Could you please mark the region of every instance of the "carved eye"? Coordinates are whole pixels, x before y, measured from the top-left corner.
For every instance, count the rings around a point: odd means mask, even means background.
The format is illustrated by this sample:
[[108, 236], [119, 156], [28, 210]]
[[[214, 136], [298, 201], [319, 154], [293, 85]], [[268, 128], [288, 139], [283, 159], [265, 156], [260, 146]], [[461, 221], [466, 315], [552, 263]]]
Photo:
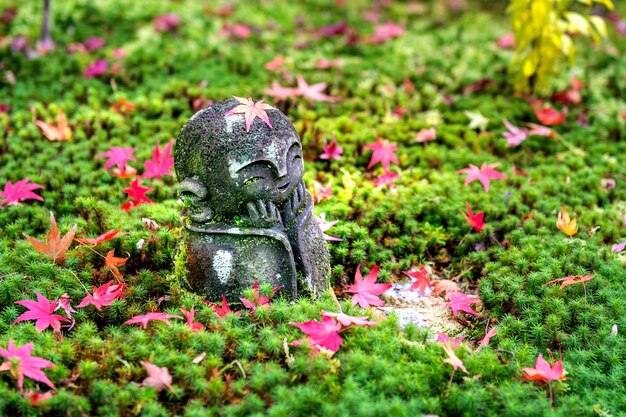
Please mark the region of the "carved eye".
[[251, 178], [250, 178], [245, 181], [244, 180], [243, 186], [249, 186], [255, 183], [260, 180], [262, 180], [265, 178], [260, 176], [256, 176]]

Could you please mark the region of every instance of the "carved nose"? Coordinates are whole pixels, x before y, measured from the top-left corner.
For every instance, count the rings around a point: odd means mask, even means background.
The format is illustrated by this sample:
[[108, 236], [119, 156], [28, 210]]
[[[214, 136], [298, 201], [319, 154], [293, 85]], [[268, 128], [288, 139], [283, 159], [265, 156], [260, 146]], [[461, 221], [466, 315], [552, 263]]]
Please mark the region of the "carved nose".
[[288, 171], [287, 165], [285, 162], [281, 162], [283, 163], [279, 163], [276, 167], [278, 176], [278, 179], [281, 179], [287, 175]]

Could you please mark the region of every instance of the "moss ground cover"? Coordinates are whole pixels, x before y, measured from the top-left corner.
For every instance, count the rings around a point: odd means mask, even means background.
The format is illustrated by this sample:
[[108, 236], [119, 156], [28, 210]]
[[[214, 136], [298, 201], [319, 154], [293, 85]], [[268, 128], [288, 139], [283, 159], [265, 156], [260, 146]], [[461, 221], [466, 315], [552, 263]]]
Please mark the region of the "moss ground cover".
[[[512, 54], [494, 43], [509, 30], [502, 12], [475, 8], [461, 12], [392, 2], [385, 6], [363, 2], [239, 2], [232, 10], [201, 2], [66, 1], [53, 3], [53, 36], [58, 48], [37, 58], [15, 48], [15, 37], [26, 36], [33, 48], [39, 29], [41, 4], [4, 0], [0, 11], [15, 7], [18, 15], [0, 26], [0, 104], [10, 107], [0, 112], [0, 184], [27, 178], [45, 188], [35, 191], [44, 198], [0, 207], [0, 348], [33, 342], [33, 354], [51, 361], [55, 367], [44, 371], [57, 388], [51, 398], [33, 407], [19, 390], [10, 372], [0, 372], [0, 415], [138, 415], [233, 416], [237, 415], [456, 416], [626, 415], [626, 255], [612, 251], [612, 245], [626, 241], [626, 115], [626, 66], [623, 59], [626, 42], [615, 33], [600, 47], [581, 40], [577, 65], [554, 81], [557, 90], [566, 88], [572, 75], [583, 81], [582, 103], [571, 107], [564, 124], [553, 127], [560, 139], [532, 136], [518, 147], [509, 147], [503, 136], [505, 118], [518, 126], [538, 120], [525, 100], [514, 95], [506, 70]], [[133, 166], [141, 172], [157, 143], [164, 147], [199, 106], [235, 95], [267, 99], [290, 116], [304, 143], [306, 184], [331, 184], [332, 198], [316, 204], [316, 213], [338, 221], [327, 233], [344, 240], [330, 243], [333, 288], [347, 314], [380, 320], [379, 326], [354, 328], [343, 334], [344, 343], [332, 359], [289, 344], [303, 334], [289, 323], [319, 319], [320, 310], [337, 311], [330, 291], [317, 300], [304, 297], [294, 302], [279, 298], [249, 314], [220, 316], [181, 285], [176, 253], [182, 230], [174, 176], [142, 180], [154, 202], [123, 211], [129, 181], [112, 175], [97, 156], [114, 146], [135, 148]], [[469, 372], [457, 371], [449, 386], [450, 369], [440, 344], [430, 342], [429, 333], [412, 325], [402, 330], [395, 319], [353, 306], [342, 290], [352, 283], [358, 265], [365, 273], [377, 264], [379, 282], [405, 282], [404, 271], [427, 264], [435, 279], [456, 279], [463, 292], [481, 296], [480, 318], [458, 313], [469, 340], [481, 340], [488, 323], [499, 332], [479, 354], [467, 342], [455, 351]], [[95, 249], [129, 259], [119, 268], [127, 287], [125, 297], [98, 311], [93, 305], [76, 310], [74, 328], [57, 335], [50, 329], [38, 332], [33, 322], [13, 323], [26, 310], [14, 301], [35, 298], [35, 290], [51, 300], [68, 294], [75, 307], [91, 288], [115, 279], [101, 255], [75, 242], [60, 265], [35, 250], [22, 233], [42, 239], [50, 228], [50, 212], [54, 213], [62, 235], [77, 225], [76, 237], [93, 237], [115, 228], [122, 234]], [[299, 74], [310, 84], [325, 82], [336, 102], [314, 102], [298, 97], [274, 103], [265, 92], [274, 80], [293, 87]], [[548, 357], [562, 358], [568, 380], [553, 383], [554, 401], [551, 405], [545, 385], [524, 381], [521, 369], [533, 366], [538, 354]], [[374, 184], [385, 171], [379, 164], [367, 170], [372, 152], [364, 148], [380, 137], [398, 145], [395, 186]], [[207, 328], [195, 333], [180, 320], [140, 327], [122, 324], [132, 317], [156, 311], [179, 315], [181, 307], [195, 307], [196, 319]], [[458, 169], [497, 163], [507, 179], [493, 180], [487, 193], [477, 181], [466, 185]], [[46, 140], [32, 119], [54, 122], [61, 108], [73, 132], [70, 141]], [[141, 384], [147, 375], [142, 360], [169, 369], [173, 388], [159, 391]], [[381, 43], [371, 42], [376, 24], [364, 18], [363, 11], [380, 12], [379, 23], [394, 22], [404, 27], [403, 33]], [[570, 238], [555, 226], [563, 204], [577, 221], [579, 232]], [[475, 212], [484, 212], [486, 225], [479, 234], [471, 230], [461, 213], [467, 201]], [[585, 286], [543, 285], [554, 278], [594, 274]], [[323, 146], [334, 138], [344, 150], [341, 160], [319, 160]], [[155, 18], [172, 12], [181, 21], [171, 30], [155, 30]], [[67, 52], [91, 37], [102, 37], [106, 46], [92, 51]], [[84, 72], [98, 60], [108, 60], [105, 73], [87, 78]], [[435, 127], [437, 139], [424, 143], [413, 142], [418, 131]], [[263, 68], [278, 55], [286, 59], [277, 71]], [[322, 70], [320, 60], [340, 60]], [[159, 229], [147, 228], [144, 218], [157, 222]], [[116, 110], [125, 99], [134, 109]], [[32, 390], [37, 384], [26, 378], [25, 389]]]

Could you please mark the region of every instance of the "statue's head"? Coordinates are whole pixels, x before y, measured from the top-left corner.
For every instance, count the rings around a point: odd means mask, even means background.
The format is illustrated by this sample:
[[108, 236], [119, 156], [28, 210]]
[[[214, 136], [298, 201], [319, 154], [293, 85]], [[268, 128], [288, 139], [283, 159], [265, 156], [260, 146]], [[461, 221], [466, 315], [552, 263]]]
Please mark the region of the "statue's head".
[[205, 222], [217, 215], [231, 218], [236, 215], [246, 214], [246, 203], [261, 200], [279, 205], [286, 202], [303, 176], [302, 144], [291, 122], [279, 109], [266, 110], [272, 129], [259, 118], [253, 120], [250, 131], [246, 133], [244, 114], [224, 115], [240, 103], [234, 98], [212, 105], [199, 111], [185, 124], [176, 142], [174, 151], [176, 172], [179, 183], [179, 192], [186, 206], [189, 217], [196, 222]]

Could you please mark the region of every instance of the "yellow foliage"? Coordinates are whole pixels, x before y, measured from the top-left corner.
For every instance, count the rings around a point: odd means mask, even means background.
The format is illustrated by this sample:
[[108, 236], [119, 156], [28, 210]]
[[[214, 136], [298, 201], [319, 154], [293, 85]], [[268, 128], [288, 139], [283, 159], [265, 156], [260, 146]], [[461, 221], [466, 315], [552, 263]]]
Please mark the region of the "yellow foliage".
[[557, 228], [563, 231], [566, 235], [571, 236], [575, 235], [578, 231], [577, 223], [576, 218], [572, 219], [571, 220], [565, 206], [562, 206], [562, 212], [558, 213], [557, 224]]
[[[571, 65], [575, 57], [575, 49], [571, 37], [576, 35], [589, 36], [597, 43], [607, 34], [605, 22], [599, 17], [586, 15], [570, 10], [572, 0], [511, 0], [508, 12], [511, 16], [511, 20], [516, 42], [516, 50], [510, 68], [510, 72], [513, 77], [514, 88], [519, 92], [527, 92], [531, 91], [543, 93], [549, 92], [549, 81], [551, 77], [560, 73], [566, 65]], [[591, 7], [595, 3], [604, 5], [610, 10], [614, 9], [612, 0], [576, 0], [577, 4]]]

